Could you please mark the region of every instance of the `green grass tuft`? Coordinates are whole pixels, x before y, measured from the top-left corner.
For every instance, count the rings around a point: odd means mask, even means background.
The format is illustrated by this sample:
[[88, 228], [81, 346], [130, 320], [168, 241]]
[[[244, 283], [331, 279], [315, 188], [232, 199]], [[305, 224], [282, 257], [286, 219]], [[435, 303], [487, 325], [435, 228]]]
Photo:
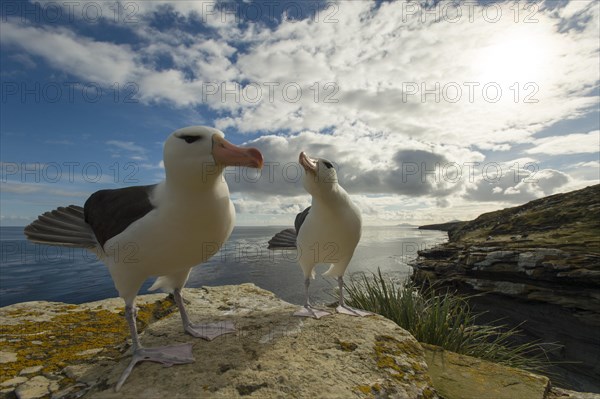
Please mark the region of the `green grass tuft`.
[[556, 345], [548, 344], [550, 350], [535, 342], [516, 345], [511, 343], [519, 333], [518, 328], [508, 328], [504, 325], [480, 325], [475, 322], [481, 314], [473, 311], [467, 302], [468, 298], [446, 290], [445, 292], [429, 287], [420, 287], [408, 279], [401, 283], [386, 277], [379, 271], [371, 276], [364, 274], [358, 278], [354, 278], [346, 286], [348, 305], [377, 313], [393, 321], [408, 331], [420, 342], [436, 345], [450, 351], [483, 359], [507, 366], [523, 369], [533, 372], [548, 374], [548, 368], [552, 363], [547, 356], [547, 351], [558, 349]]

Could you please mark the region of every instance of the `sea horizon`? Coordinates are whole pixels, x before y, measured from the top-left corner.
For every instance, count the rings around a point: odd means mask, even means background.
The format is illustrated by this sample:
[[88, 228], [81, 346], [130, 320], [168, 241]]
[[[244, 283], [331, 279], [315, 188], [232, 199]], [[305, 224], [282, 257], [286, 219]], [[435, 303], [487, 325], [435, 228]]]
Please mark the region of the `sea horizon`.
[[[107, 268], [93, 254], [82, 248], [64, 248], [31, 243], [25, 238], [22, 226], [0, 226], [0, 306], [39, 300], [79, 304], [118, 296]], [[253, 283], [274, 293], [285, 301], [301, 305], [304, 298], [303, 275], [296, 261], [296, 250], [267, 250], [267, 242], [276, 233], [287, 226], [236, 226], [231, 236], [218, 253], [202, 265], [194, 267], [185, 287], [214, 286], [247, 283]], [[406, 278], [413, 270], [408, 264], [417, 257], [416, 251], [447, 241], [446, 232], [421, 230], [416, 227], [394, 226], [364, 226], [361, 240], [346, 273], [346, 281], [361, 273], [373, 273], [379, 269], [400, 279]], [[321, 276], [328, 268], [320, 264], [316, 270], [317, 274], [311, 285], [311, 298], [315, 303], [324, 304], [333, 301], [333, 291], [337, 284], [334, 279]], [[150, 277], [143, 285], [138, 294], [154, 293], [147, 290], [155, 279]]]

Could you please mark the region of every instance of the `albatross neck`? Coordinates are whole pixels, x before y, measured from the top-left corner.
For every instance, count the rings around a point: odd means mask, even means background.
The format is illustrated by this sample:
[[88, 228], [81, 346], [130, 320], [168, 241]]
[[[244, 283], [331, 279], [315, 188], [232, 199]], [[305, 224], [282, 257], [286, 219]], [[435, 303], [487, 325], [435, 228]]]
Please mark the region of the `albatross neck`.
[[348, 194], [339, 184], [335, 184], [330, 187], [324, 190], [319, 190], [319, 192], [312, 195], [312, 205], [325, 208], [337, 206], [339, 203], [348, 201]]
[[223, 170], [221, 169], [210, 173], [206, 173], [202, 175], [186, 176], [167, 174], [165, 181], [165, 186], [168, 191], [174, 195], [185, 195], [187, 196], [196, 194], [219, 193], [224, 191], [228, 193], [228, 187], [223, 174]]

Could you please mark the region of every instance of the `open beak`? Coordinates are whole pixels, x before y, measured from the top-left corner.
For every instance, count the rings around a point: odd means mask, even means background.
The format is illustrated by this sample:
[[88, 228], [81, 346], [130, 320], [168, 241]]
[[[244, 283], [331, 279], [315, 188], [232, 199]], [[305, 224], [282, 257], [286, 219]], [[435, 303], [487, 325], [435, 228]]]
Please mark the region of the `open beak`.
[[255, 148], [251, 148], [239, 147], [229, 142], [219, 135], [213, 135], [212, 138], [213, 143], [212, 152], [213, 157], [218, 164], [226, 166], [244, 166], [261, 169], [263, 165], [263, 157], [260, 151]]
[[299, 156], [299, 162], [304, 168], [307, 172], [316, 173], [317, 171], [317, 162], [313, 160], [309, 157], [303, 152], [301, 152]]

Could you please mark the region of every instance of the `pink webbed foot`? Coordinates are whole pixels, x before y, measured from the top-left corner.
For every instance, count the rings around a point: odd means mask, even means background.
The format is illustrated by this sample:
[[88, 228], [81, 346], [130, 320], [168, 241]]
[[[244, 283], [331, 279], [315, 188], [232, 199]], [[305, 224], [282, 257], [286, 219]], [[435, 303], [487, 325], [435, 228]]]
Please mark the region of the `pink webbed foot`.
[[345, 305], [344, 305], [336, 307], [336, 311], [339, 313], [357, 317], [363, 317], [373, 315], [373, 313], [364, 310], [353, 308], [349, 306]]
[[326, 311], [317, 309], [312, 307], [313, 306], [302, 306], [298, 311], [294, 312], [293, 316], [302, 317], [309, 317], [317, 319], [331, 315], [331, 313]]
[[219, 322], [199, 324], [187, 324], [184, 328], [186, 332], [195, 337], [202, 338], [210, 341], [222, 335], [228, 334], [237, 332], [233, 322], [229, 321], [219, 321]]
[[140, 362], [147, 361], [162, 363], [164, 367], [170, 367], [176, 364], [184, 364], [193, 363], [195, 360], [192, 354], [192, 345], [188, 343], [173, 346], [150, 348], [139, 348], [134, 351], [132, 358], [129, 364], [122, 374], [115, 388], [115, 391], [119, 391], [127, 379], [136, 364]]

